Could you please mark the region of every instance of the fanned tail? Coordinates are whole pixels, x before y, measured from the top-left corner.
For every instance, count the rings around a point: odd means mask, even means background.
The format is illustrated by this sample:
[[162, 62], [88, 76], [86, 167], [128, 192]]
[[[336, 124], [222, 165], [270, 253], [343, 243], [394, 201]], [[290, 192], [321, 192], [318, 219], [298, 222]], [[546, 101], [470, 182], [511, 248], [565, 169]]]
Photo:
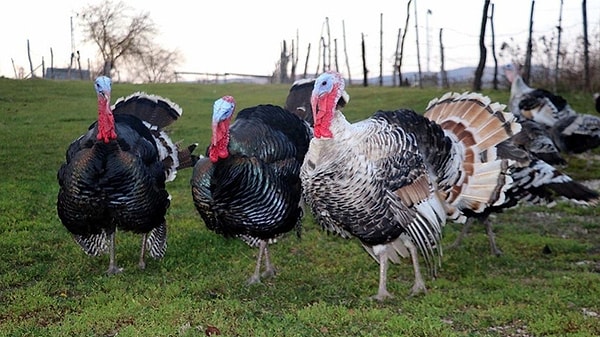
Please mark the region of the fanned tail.
[[165, 98], [155, 95], [148, 94], [143, 92], [137, 92], [125, 98], [119, 98], [112, 108], [114, 114], [127, 114], [135, 116], [144, 121], [152, 125], [162, 129], [170, 125], [182, 116], [183, 110], [175, 103]]
[[458, 165], [462, 176], [456, 181], [447, 194], [446, 199], [450, 208], [450, 218], [459, 221], [465, 221], [460, 211], [468, 209], [477, 212], [483, 211], [487, 206], [504, 203], [505, 193], [512, 183], [512, 179], [507, 175], [507, 171], [512, 161], [498, 158], [496, 146], [520, 131], [520, 126], [511, 113], [504, 112], [505, 105], [491, 102], [489, 98], [477, 93], [448, 93], [438, 99], [433, 99], [429, 104], [424, 116], [440, 125], [444, 130], [445, 134], [453, 140], [460, 158]]
[[193, 166], [194, 159], [191, 155], [191, 146], [186, 149], [180, 150], [179, 146], [172, 141], [164, 128], [170, 125], [182, 116], [183, 110], [175, 103], [165, 98], [155, 95], [148, 94], [143, 92], [137, 92], [124, 98], [119, 98], [112, 108], [114, 114], [126, 114], [134, 116], [143, 121], [145, 126], [149, 129], [156, 143], [159, 156], [165, 167], [166, 181], [174, 181], [178, 168], [185, 168]]

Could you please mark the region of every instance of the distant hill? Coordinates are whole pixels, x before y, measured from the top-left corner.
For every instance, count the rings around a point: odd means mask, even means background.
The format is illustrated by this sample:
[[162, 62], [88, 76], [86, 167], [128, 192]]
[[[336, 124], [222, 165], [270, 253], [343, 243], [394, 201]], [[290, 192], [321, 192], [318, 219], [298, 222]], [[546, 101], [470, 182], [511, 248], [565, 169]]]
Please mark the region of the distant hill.
[[[473, 81], [476, 67], [462, 67], [455, 69], [447, 70], [446, 72], [450, 85], [461, 84], [465, 84], [470, 85]], [[437, 72], [422, 72], [423, 83], [428, 86], [441, 84], [441, 75]], [[491, 87], [493, 82], [494, 67], [485, 67], [482, 82], [484, 87]], [[403, 74], [405, 79], [408, 80], [410, 86], [416, 86], [418, 79], [418, 72], [409, 72]], [[499, 67], [497, 76], [500, 87], [505, 87], [508, 85], [500, 67]], [[392, 86], [394, 83], [393, 79], [391, 75], [385, 75], [382, 82], [384, 86]], [[379, 76], [374, 77], [369, 77], [368, 82], [369, 85], [379, 85]], [[352, 80], [352, 85], [358, 85], [362, 84], [362, 78], [353, 77]]]

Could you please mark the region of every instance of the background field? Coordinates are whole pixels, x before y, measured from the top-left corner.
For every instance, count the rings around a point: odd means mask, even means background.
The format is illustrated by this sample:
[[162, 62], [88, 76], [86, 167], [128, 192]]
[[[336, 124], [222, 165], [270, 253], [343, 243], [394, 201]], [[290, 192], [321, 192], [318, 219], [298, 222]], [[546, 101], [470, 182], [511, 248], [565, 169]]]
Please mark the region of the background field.
[[[378, 266], [355, 240], [345, 240], [322, 232], [307, 214], [301, 241], [290, 235], [272, 246], [272, 257], [280, 273], [260, 285], [246, 286], [245, 282], [253, 270], [256, 251], [238, 240], [227, 240], [207, 230], [193, 207], [189, 183], [192, 170], [182, 171], [168, 187], [173, 199], [168, 215], [169, 235], [167, 256], [161, 261], [149, 260], [146, 271], [137, 270], [139, 237], [125, 232], [118, 235], [117, 258], [125, 272], [119, 275], [107, 277], [108, 257], [90, 258], [82, 252], [59, 221], [55, 207], [57, 191], [56, 171], [63, 161], [66, 148], [96, 117], [96, 99], [91, 82], [15, 81], [0, 78], [0, 336], [203, 336], [210, 328], [228, 336], [600, 336], [600, 229], [598, 208], [581, 208], [562, 203], [551, 209], [543, 207], [521, 207], [494, 217], [498, 243], [505, 254], [500, 257], [490, 256], [483, 226], [476, 226], [460, 248], [444, 252], [443, 266], [438, 279], [425, 278], [430, 292], [426, 296], [407, 297], [414, 277], [409, 261], [389, 268], [389, 289], [397, 297], [381, 304], [367, 299], [377, 290]], [[141, 90], [170, 98], [184, 109], [184, 117], [171, 128], [172, 139], [200, 143], [204, 149], [210, 137], [210, 118], [213, 100], [225, 94], [234, 95], [240, 108], [261, 103], [283, 104], [289, 87], [233, 84], [219, 85], [169, 84], [140, 85], [114, 84], [113, 99]], [[444, 93], [436, 89], [350, 87], [351, 101], [346, 110], [349, 121], [364, 118], [379, 108], [409, 107], [421, 112], [429, 100]], [[570, 165], [564, 169], [580, 180], [600, 179], [600, 165], [594, 152], [585, 156], [569, 157]], [[594, 106], [590, 94], [564, 93], [578, 111], [591, 113]], [[452, 243], [461, 226], [448, 223], [443, 244]], [[486, 92], [494, 99], [506, 103], [509, 90]]]

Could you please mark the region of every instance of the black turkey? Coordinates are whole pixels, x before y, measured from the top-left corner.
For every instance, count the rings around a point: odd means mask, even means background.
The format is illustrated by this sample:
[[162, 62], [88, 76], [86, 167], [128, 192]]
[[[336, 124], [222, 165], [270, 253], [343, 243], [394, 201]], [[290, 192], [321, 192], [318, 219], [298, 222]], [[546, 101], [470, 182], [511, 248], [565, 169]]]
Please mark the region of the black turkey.
[[191, 154], [196, 145], [180, 150], [162, 129], [180, 118], [182, 111], [179, 106], [159, 96], [137, 93], [118, 101], [114, 106], [110, 107], [111, 89], [111, 79], [102, 75], [94, 81], [98, 102], [98, 120], [89, 127], [88, 131], [70, 144], [66, 153], [66, 161], [60, 168], [57, 175], [59, 186], [57, 212], [62, 222], [85, 253], [95, 256], [109, 252], [110, 258], [108, 273], [113, 274], [121, 272], [115, 260], [115, 233], [117, 229], [142, 234], [142, 241], [138, 267], [145, 269], [145, 252], [154, 258], [162, 258], [166, 252], [167, 226], [165, 215], [170, 203], [170, 196], [165, 187], [165, 182], [175, 179], [177, 170], [192, 166], [194, 160]]
[[232, 96], [225, 96], [215, 102], [212, 123], [212, 139], [207, 151], [207, 157], [199, 159], [195, 166], [191, 181], [191, 187], [194, 204], [207, 227], [211, 230], [226, 237], [239, 237], [252, 246], [259, 246], [259, 251], [255, 271], [247, 282], [250, 284], [260, 282], [261, 263], [264, 257], [265, 270], [261, 277], [274, 276], [275, 270], [269, 258], [268, 244], [280, 236], [295, 229], [300, 236], [302, 211], [300, 204], [301, 198], [300, 167], [307, 152], [311, 134], [307, 123], [283, 108], [272, 105], [260, 105], [244, 109], [239, 112], [234, 122], [230, 124], [235, 108], [235, 102]]
[[[301, 79], [294, 82], [290, 88], [284, 107], [287, 110], [297, 115], [308, 123], [312, 127], [314, 123], [312, 109], [310, 99], [314, 86], [315, 80], [314, 78], [310, 79]], [[337, 104], [337, 108], [341, 109], [348, 103], [350, 98], [348, 94], [344, 91]]]
[[545, 89], [529, 87], [518, 73], [518, 68], [514, 64], [505, 65], [505, 75], [511, 84], [511, 94], [509, 102], [509, 106], [512, 112], [521, 119], [529, 119], [547, 127], [550, 136], [558, 149], [565, 153], [581, 153], [600, 146], [600, 117], [588, 114], [582, 114], [575, 111], [562, 96], [556, 95]]
[[412, 257], [415, 277], [412, 294], [427, 291], [420, 272], [417, 248], [433, 275], [441, 262], [441, 245], [442, 228], [448, 219], [465, 219], [463, 213], [466, 208], [482, 212], [487, 206], [504, 203], [504, 192], [510, 185], [510, 179], [505, 176], [509, 161], [495, 159], [496, 145], [513, 135], [519, 128], [512, 115], [499, 110], [500, 106], [477, 94], [448, 94], [436, 101], [429, 112], [430, 118], [440, 121], [436, 124], [411, 110], [378, 111], [371, 118], [351, 124], [335, 106], [344, 89], [344, 80], [338, 72], [326, 72], [316, 79], [311, 99], [315, 123], [314, 134], [301, 171], [304, 198], [318, 223], [326, 230], [346, 238], [356, 237], [380, 266], [379, 290], [374, 299], [381, 300], [392, 296], [387, 289], [387, 276], [388, 261], [399, 262], [400, 257]]

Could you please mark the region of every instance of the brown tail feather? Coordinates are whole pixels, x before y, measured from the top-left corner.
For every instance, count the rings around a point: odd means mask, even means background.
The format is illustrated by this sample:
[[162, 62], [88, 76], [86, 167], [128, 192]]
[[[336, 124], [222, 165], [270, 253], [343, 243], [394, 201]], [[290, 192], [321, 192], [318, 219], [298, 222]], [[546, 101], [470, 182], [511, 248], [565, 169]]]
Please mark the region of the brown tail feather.
[[194, 143], [183, 149], [180, 148], [179, 144], [177, 144], [178, 150], [179, 165], [177, 168], [177, 170], [194, 167], [197, 161], [201, 156], [195, 155], [194, 156], [193, 152], [197, 147], [199, 143]]
[[447, 93], [439, 99], [435, 99], [430, 102], [425, 114], [427, 118], [441, 125], [446, 134], [462, 145], [463, 150], [461, 168], [465, 176], [454, 188], [447, 199], [451, 206], [460, 209], [468, 209], [478, 212], [482, 211], [486, 206], [502, 203], [505, 199], [505, 192], [512, 183], [512, 179], [506, 174], [511, 161], [498, 159], [496, 146], [520, 131], [520, 126], [512, 115], [503, 111], [506, 106], [496, 103], [492, 103], [490, 99], [477, 93]]

